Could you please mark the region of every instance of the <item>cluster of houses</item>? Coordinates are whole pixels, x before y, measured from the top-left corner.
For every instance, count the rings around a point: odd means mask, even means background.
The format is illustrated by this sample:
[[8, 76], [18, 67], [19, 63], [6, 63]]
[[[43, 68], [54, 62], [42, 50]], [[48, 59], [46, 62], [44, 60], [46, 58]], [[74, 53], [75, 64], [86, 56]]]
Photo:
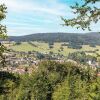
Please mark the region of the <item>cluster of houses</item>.
[[25, 66], [25, 67], [37, 65], [38, 64], [38, 60], [36, 60], [33, 53], [19, 52], [17, 52], [13, 51], [15, 52], [4, 53], [6, 65], [9, 67], [14, 67]]
[[93, 69], [100, 68], [100, 66], [99, 62], [89, 60], [88, 62], [87, 60], [87, 64], [93, 68]]
[[[32, 74], [32, 71], [35, 67], [35, 69], [38, 68], [38, 63], [42, 60], [37, 59], [36, 57], [36, 53], [32, 52], [24, 52], [14, 51], [11, 51], [4, 53], [6, 65], [5, 67], [0, 69], [0, 70], [4, 71], [8, 71], [12, 73], [16, 73], [21, 74], [27, 73], [26, 72], [30, 74], [31, 72]], [[64, 59], [60, 59], [59, 56], [54, 55], [56, 56], [50, 58], [53, 58], [49, 60], [54, 60], [54, 61], [62, 63], [65, 62], [72, 62], [76, 64], [77, 64], [77, 62], [73, 60], [69, 59], [65, 59], [62, 57], [60, 57]], [[96, 61], [88, 60], [86, 63], [91, 67], [94, 69], [95, 69], [99, 68], [100, 70], [100, 64], [100, 63]], [[45, 59], [47, 58], [48, 60], [48, 56], [46, 56]], [[100, 75], [100, 71], [98, 72]], [[44, 55], [46, 55], [45, 53]]]
[[28, 74], [32, 73], [32, 70], [36, 69], [38, 65], [39, 61], [40, 60], [38, 60], [34, 57], [34, 53], [26, 52], [21, 52], [13, 51], [9, 51], [11, 52], [7, 52], [3, 54], [5, 57], [5, 61], [6, 65], [2, 68], [0, 68], [0, 71], [7, 71], [13, 73], [17, 73], [19, 74], [30, 73]]
[[[42, 60], [48, 60], [46, 59], [53, 60], [57, 60], [57, 62], [61, 62], [65, 61], [60, 59], [56, 56], [52, 57], [47, 54], [42, 54], [35, 52], [30, 52], [32, 51], [28, 52], [22, 52], [10, 50], [10, 51], [3, 53], [3, 54], [5, 58], [5, 63], [6, 63], [4, 67], [2, 68], [0, 68], [0, 71], [5, 71], [13, 73], [23, 74], [27, 72], [28, 73], [30, 74], [32, 71], [33, 70], [38, 68], [38, 63]], [[42, 55], [45, 56], [45, 59], [39, 59], [42, 58]]]
[[[92, 61], [90, 60], [86, 63], [95, 70], [99, 71], [97, 72], [97, 76], [100, 76], [100, 62]], [[99, 70], [97, 70], [97, 69], [98, 69]]]
[[34, 71], [34, 68], [32, 67], [25, 68], [23, 67], [3, 67], [5, 68], [1, 68], [0, 71], [9, 72], [10, 73], [23, 74], [27, 73], [30, 74]]

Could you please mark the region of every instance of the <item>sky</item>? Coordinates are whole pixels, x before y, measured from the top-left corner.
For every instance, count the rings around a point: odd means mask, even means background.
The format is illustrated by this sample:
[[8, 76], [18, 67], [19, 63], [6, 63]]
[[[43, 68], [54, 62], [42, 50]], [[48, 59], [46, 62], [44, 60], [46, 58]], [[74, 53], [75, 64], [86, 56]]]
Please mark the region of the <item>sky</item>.
[[[75, 17], [74, 13], [73, 15], [71, 8], [69, 7], [74, 4], [77, 0], [0, 0], [0, 4], [5, 3], [7, 7], [7, 12], [8, 12], [5, 20], [1, 22], [3, 23], [2, 24], [7, 26], [7, 34], [11, 36], [18, 36], [31, 34], [36, 33], [44, 33], [49, 32], [47, 33], [58, 32], [75, 33], [83, 33], [90, 32], [87, 30], [83, 31], [83, 30], [70, 27], [62, 26], [63, 22], [61, 19], [61, 16], [67, 19]], [[98, 24], [92, 24], [91, 27], [93, 32], [95, 32], [100, 31], [99, 29], [100, 23], [96, 23]], [[81, 0], [78, 0], [79, 3], [81, 3]]]

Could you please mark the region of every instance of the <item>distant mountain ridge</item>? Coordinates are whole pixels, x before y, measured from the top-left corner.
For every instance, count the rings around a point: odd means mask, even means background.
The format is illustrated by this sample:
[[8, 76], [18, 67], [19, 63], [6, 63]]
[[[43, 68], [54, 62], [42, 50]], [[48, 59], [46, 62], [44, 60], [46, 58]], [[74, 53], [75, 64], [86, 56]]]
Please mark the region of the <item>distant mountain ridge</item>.
[[67, 42], [72, 43], [87, 44], [93, 44], [100, 45], [100, 33], [98, 32], [94, 32], [92, 33], [81, 34], [73, 33], [40, 33], [28, 35], [22, 36], [10, 36], [8, 39], [8, 40], [13, 41], [19, 42], [32, 41], [37, 41], [52, 42]]

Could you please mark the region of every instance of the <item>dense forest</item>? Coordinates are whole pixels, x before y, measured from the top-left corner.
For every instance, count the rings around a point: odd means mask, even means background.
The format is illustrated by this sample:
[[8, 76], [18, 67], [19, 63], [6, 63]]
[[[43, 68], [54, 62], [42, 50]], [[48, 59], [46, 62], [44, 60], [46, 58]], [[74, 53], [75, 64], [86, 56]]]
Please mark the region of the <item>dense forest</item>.
[[68, 43], [75, 45], [73, 44], [82, 45], [86, 44], [93, 45], [100, 45], [100, 33], [99, 32], [97, 33], [91, 33], [83, 34], [79, 33], [81, 34], [71, 33], [42, 33], [34, 34], [23, 36], [13, 36], [9, 37], [10, 42], [11, 41], [15, 41], [19, 42], [24, 41], [37, 41], [52, 42], [70, 42]]
[[39, 67], [36, 71], [35, 69], [31, 75], [29, 75], [26, 70], [26, 74], [22, 75], [18, 75], [9, 73], [3, 73], [5, 72], [0, 73], [0, 100], [100, 100], [100, 77], [97, 77], [96, 75], [96, 71], [91, 69], [90, 67], [86, 67], [86, 66], [83, 67], [79, 65], [75, 65], [75, 64], [70, 62], [64, 63], [58, 63], [54, 61], [44, 61], [39, 64]]

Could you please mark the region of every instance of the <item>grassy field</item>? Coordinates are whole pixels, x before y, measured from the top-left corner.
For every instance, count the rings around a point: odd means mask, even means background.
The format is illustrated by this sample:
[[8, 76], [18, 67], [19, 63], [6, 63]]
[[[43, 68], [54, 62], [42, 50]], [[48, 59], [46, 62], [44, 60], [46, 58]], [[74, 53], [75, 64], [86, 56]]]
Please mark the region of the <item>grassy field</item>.
[[[83, 45], [82, 49], [78, 49], [80, 50], [76, 49], [78, 50], [69, 48], [67, 46], [63, 46], [63, 51], [61, 51], [59, 52], [61, 45], [62, 44], [64, 43], [54, 43], [53, 48], [51, 49], [49, 48], [48, 43], [40, 42], [30, 42], [34, 45], [32, 45], [27, 42], [23, 42], [19, 45], [14, 45], [10, 47], [12, 49], [16, 51], [22, 51], [26, 52], [31, 51], [37, 51], [43, 53], [49, 53], [51, 51], [55, 53], [59, 53], [64, 55], [65, 56], [66, 56], [70, 53], [77, 51], [93, 51], [97, 49], [99, 50], [99, 51], [96, 51], [100, 54], [100, 50], [100, 46], [92, 47], [91, 47], [88, 45]], [[34, 46], [35, 45], [37, 46]]]

